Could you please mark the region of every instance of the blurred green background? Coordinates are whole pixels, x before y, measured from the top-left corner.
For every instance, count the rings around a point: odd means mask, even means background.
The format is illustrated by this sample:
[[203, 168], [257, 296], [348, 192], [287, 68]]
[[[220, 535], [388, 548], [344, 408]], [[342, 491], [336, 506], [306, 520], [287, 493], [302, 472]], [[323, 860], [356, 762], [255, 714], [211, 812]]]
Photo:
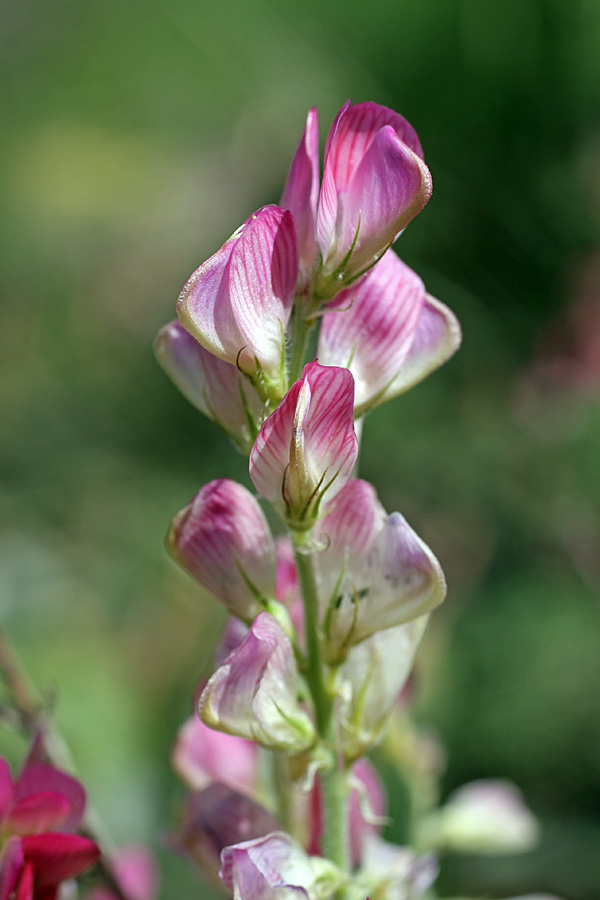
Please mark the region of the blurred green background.
[[[418, 130], [434, 180], [434, 198], [395, 247], [463, 322], [464, 345], [457, 357], [417, 389], [371, 414], [366, 424], [361, 473], [375, 483], [388, 509], [400, 509], [437, 553], [448, 575], [449, 595], [430, 632], [420, 660], [416, 709], [448, 747], [444, 792], [473, 777], [509, 776], [520, 785], [545, 828], [541, 849], [520, 858], [445, 860], [440, 884], [449, 893], [496, 897], [545, 889], [569, 900], [596, 900], [600, 894], [600, 480], [600, 4], [591, 0], [306, 0], [300, 3], [255, 2], [3, 0], [0, 38], [3, 91], [0, 188], [2, 248], [0, 613], [27, 669], [56, 705], [56, 715], [96, 805], [119, 841], [147, 840], [162, 857], [164, 898], [206, 896], [187, 864], [161, 849], [183, 793], [168, 769], [170, 747], [222, 623], [221, 611], [169, 562], [162, 541], [171, 516], [207, 481], [221, 475], [247, 480], [246, 466], [218, 430], [190, 407], [157, 367], [150, 348], [154, 333], [174, 315], [174, 302], [185, 279], [255, 208], [278, 199], [309, 106], [318, 105], [323, 140], [332, 118], [345, 99], [378, 101], [401, 111]], [[0, 730], [0, 751], [16, 756], [21, 748], [6, 730]]]

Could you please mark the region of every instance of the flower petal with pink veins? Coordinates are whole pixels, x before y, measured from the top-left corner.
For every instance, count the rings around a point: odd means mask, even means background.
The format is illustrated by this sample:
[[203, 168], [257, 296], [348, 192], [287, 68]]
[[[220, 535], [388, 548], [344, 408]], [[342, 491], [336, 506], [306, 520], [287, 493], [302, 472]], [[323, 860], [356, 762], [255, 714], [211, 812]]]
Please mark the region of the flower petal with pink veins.
[[291, 527], [301, 530], [312, 526], [320, 509], [337, 494], [350, 476], [358, 451], [358, 444], [353, 425], [353, 409], [354, 387], [351, 374], [345, 369], [320, 366], [315, 362], [307, 365], [300, 380], [294, 384], [280, 405], [263, 424], [250, 455], [250, 476], [258, 492], [277, 506], [286, 516]]
[[412, 127], [397, 113], [375, 104], [368, 103], [343, 107], [333, 125], [327, 142], [323, 179], [318, 207], [317, 236], [323, 262], [317, 283], [317, 292], [324, 297], [331, 297], [376, 262], [409, 222], [426, 204], [431, 194], [431, 176], [422, 158], [421, 145]]
[[298, 673], [291, 643], [278, 622], [264, 611], [254, 621], [246, 638], [209, 680], [201, 696], [199, 707], [200, 717], [209, 727], [255, 741], [268, 748], [299, 752], [313, 745], [315, 735], [313, 724], [305, 712], [299, 707], [297, 699]]
[[316, 220], [319, 189], [319, 149], [317, 112], [315, 107], [308, 112], [306, 124], [301, 140], [291, 165], [286, 185], [280, 203], [281, 207], [290, 210], [294, 218], [298, 238], [300, 267], [299, 291], [308, 286], [316, 256]]
[[249, 623], [262, 608], [262, 600], [275, 596], [275, 556], [273, 539], [267, 522], [257, 501], [245, 487], [229, 479], [218, 479], [205, 486], [187, 506], [173, 520], [167, 539], [167, 547], [174, 559], [208, 591], [224, 604], [231, 613]]
[[268, 381], [279, 389], [283, 383], [284, 332], [289, 320], [294, 299], [298, 272], [298, 249], [296, 232], [292, 213], [275, 206], [267, 206], [254, 213], [222, 248], [193, 274], [182, 290], [177, 305], [180, 322], [207, 350], [230, 364], [237, 365], [247, 374], [256, 376], [259, 366]]
[[156, 337], [154, 347], [156, 356], [162, 368], [186, 398], [207, 417], [217, 422], [241, 448], [249, 450], [266, 412], [266, 408], [253, 387], [236, 366], [226, 362], [209, 352], [176, 321], [163, 327]]

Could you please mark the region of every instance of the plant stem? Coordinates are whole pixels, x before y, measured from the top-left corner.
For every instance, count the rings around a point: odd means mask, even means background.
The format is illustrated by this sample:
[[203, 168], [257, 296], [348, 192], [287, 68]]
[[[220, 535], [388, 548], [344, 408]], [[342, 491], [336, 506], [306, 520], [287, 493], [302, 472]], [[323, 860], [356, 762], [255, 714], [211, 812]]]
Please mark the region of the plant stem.
[[[42, 705], [38, 701], [6, 636], [0, 627], [0, 675], [10, 694], [16, 711], [24, 729], [30, 736], [39, 737], [46, 757], [52, 766], [67, 771], [74, 770], [67, 746], [59, 733], [49, 725], [44, 714]], [[86, 816], [81, 825], [81, 832], [94, 841], [100, 848], [101, 856], [96, 865], [102, 880], [116, 900], [130, 900], [116, 881], [107, 861], [110, 852], [108, 846], [110, 842], [104, 834], [105, 828], [95, 813], [88, 808]]]
[[289, 366], [289, 379], [290, 385], [297, 381], [301, 376], [304, 365], [306, 350], [310, 333], [313, 327], [314, 322], [310, 321], [306, 315], [307, 305], [304, 297], [297, 297], [294, 307], [292, 322], [290, 363]]
[[322, 851], [324, 856], [332, 861], [343, 871], [348, 871], [349, 867], [347, 824], [348, 787], [346, 773], [337, 750], [337, 736], [332, 695], [325, 683], [319, 628], [319, 612], [313, 555], [306, 547], [306, 534], [294, 533], [294, 539], [297, 567], [303, 600], [308, 665], [307, 680], [312, 696], [318, 733], [325, 747], [331, 753], [331, 767], [324, 770], [320, 775], [322, 789], [323, 821]]

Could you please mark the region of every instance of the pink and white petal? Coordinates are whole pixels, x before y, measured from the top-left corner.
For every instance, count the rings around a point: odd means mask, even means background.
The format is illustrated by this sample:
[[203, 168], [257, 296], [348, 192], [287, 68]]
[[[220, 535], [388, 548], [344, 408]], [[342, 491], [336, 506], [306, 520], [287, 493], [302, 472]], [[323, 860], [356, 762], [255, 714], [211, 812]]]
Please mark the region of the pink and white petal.
[[9, 832], [22, 836], [26, 834], [37, 834], [56, 830], [67, 818], [71, 811], [71, 804], [67, 797], [54, 791], [43, 791], [23, 798], [15, 803], [6, 818], [6, 826]]
[[355, 414], [360, 412], [374, 397], [386, 388], [401, 369], [414, 341], [415, 333], [425, 301], [425, 289], [421, 279], [389, 249], [375, 267], [355, 285], [341, 292], [330, 304], [323, 318], [319, 337], [318, 356], [321, 364], [345, 366], [350, 369], [355, 381]]
[[[446, 593], [446, 582], [441, 566], [429, 548], [418, 536], [399, 513], [392, 513], [389, 517], [373, 546], [369, 561], [372, 575], [371, 588], [360, 601], [353, 636], [353, 641], [359, 641], [376, 631], [403, 624], [431, 611], [443, 601]], [[340, 619], [355, 614], [350, 607], [349, 598], [345, 598], [339, 609]]]
[[202, 720], [210, 727], [253, 740], [272, 749], [287, 749], [293, 752], [308, 748], [314, 740], [314, 729], [308, 717], [299, 707], [297, 701], [297, 684], [298, 676], [291, 643], [276, 620], [267, 613], [260, 613], [252, 625], [246, 638], [209, 680], [200, 698], [199, 710]]
[[300, 263], [305, 272], [310, 273], [316, 255], [316, 220], [319, 189], [319, 166], [318, 121], [317, 110], [313, 107], [308, 114], [305, 128], [298, 148], [291, 165], [286, 185], [281, 200], [281, 207], [290, 210], [294, 218], [298, 238]]
[[257, 757], [257, 746], [249, 740], [213, 730], [203, 723], [196, 715], [189, 718], [179, 730], [172, 755], [172, 763], [176, 772], [188, 785], [194, 791], [202, 790], [214, 782], [220, 782], [237, 791], [251, 796], [255, 789]]
[[220, 876], [226, 887], [233, 891], [234, 900], [305, 900], [316, 896], [315, 886], [319, 884], [319, 896], [332, 896], [341, 881], [339, 873], [332, 864], [321, 858], [308, 856], [301, 846], [288, 835], [282, 832], [273, 832], [265, 837], [224, 848], [221, 856], [222, 864]]
[[315, 486], [323, 479], [324, 485], [334, 480], [323, 494], [323, 502], [329, 502], [342, 488], [350, 476], [358, 453], [358, 444], [353, 423], [354, 395], [354, 381], [351, 374], [347, 369], [335, 367], [324, 367], [313, 361], [305, 367], [304, 374], [311, 388], [310, 406], [304, 425], [304, 449], [307, 470], [311, 473]]
[[15, 785], [15, 801], [20, 800], [40, 792], [49, 791], [60, 794], [67, 799], [70, 805], [70, 811], [68, 816], [61, 824], [61, 831], [65, 833], [77, 830], [82, 819], [86, 801], [86, 795], [84, 789], [78, 781], [65, 773], [53, 767], [40, 763], [26, 764]]
[[257, 501], [246, 488], [229, 479], [218, 479], [205, 486], [187, 506], [173, 520], [167, 539], [167, 546], [171, 554], [201, 585], [218, 599], [235, 615], [250, 622], [261, 608], [256, 596], [256, 591], [267, 597], [273, 596], [275, 588], [275, 560], [273, 539], [267, 522]]
[[[341, 229], [338, 233], [338, 248], [334, 259], [337, 265], [351, 247], [358, 229], [358, 237], [350, 260], [346, 269], [347, 275], [356, 275], [374, 262], [418, 213], [423, 209], [431, 196], [432, 184], [430, 172], [424, 162], [398, 138], [391, 126], [385, 126], [375, 136], [355, 172], [347, 192]], [[335, 267], [334, 261], [328, 259], [328, 268]]]
[[372, 142], [380, 130], [386, 126], [392, 127], [398, 137], [415, 153], [422, 158], [423, 154], [421, 145], [416, 133], [410, 124], [402, 116], [390, 109], [371, 102], [367, 102], [351, 106], [345, 105], [333, 125], [329, 152], [327, 158], [339, 190], [346, 190], [357, 168]]
[[315, 556], [320, 604], [326, 608], [331, 599], [332, 593], [338, 582], [342, 570], [346, 567], [350, 576], [364, 566], [372, 545], [384, 525], [386, 514], [378, 499], [376, 492], [372, 485], [361, 479], [350, 479], [329, 506], [328, 513], [317, 525], [316, 538], [326, 548]]
[[275, 206], [268, 206], [261, 209], [247, 221], [232, 251], [229, 270], [229, 283], [231, 310], [243, 339], [243, 350], [238, 361], [244, 370], [254, 371], [254, 356], [258, 357], [263, 370], [270, 374], [277, 374], [281, 368], [284, 334], [293, 304], [298, 273], [298, 245], [294, 219], [290, 212]]
[[428, 294], [421, 312], [410, 349], [398, 374], [385, 393], [385, 399], [401, 394], [420, 382], [433, 371], [444, 363], [456, 352], [461, 342], [461, 329], [458, 321], [453, 312], [445, 305]]
[[290, 445], [298, 398], [303, 383], [300, 379], [293, 385], [277, 408], [262, 425], [250, 454], [249, 469], [250, 478], [259, 494], [266, 499], [274, 503], [280, 503], [286, 470], [289, 464]]
[[241, 227], [223, 247], [194, 272], [183, 288], [177, 302], [177, 313], [182, 326], [208, 351], [226, 361], [234, 363], [245, 342], [238, 327], [231, 309], [229, 294], [229, 269], [232, 252], [239, 240], [245, 226]]

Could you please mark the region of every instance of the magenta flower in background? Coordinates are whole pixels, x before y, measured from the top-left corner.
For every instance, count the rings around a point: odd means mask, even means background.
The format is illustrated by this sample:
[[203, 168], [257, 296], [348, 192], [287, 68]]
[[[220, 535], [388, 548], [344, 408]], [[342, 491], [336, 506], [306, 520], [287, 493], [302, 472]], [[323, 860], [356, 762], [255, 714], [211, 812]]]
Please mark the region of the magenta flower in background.
[[243, 451], [248, 452], [256, 436], [258, 429], [266, 414], [266, 408], [256, 391], [235, 366], [220, 359], [208, 351], [176, 321], [163, 327], [157, 335], [154, 346], [156, 356], [162, 368], [188, 400], [209, 418], [217, 422]]
[[230, 479], [219, 479], [208, 484], [197, 494], [193, 501], [174, 518], [167, 539], [167, 547], [172, 556], [208, 591], [224, 604], [232, 614], [250, 623], [264, 606], [264, 601], [275, 595], [275, 558], [273, 538], [264, 515], [258, 503], [246, 488]]
[[285, 516], [290, 527], [300, 530], [312, 527], [322, 509], [342, 488], [350, 475], [358, 453], [358, 444], [353, 425], [354, 384], [351, 374], [345, 369], [321, 366], [314, 362], [305, 366], [301, 379], [294, 384], [280, 405], [262, 426], [250, 455], [250, 476], [258, 492], [273, 503]]
[[461, 334], [457, 319], [446, 306], [427, 295], [422, 280], [389, 249], [375, 267], [353, 286], [341, 292], [328, 304], [321, 325], [317, 352], [320, 364], [347, 367], [355, 379], [355, 415], [360, 415], [368, 409], [409, 389], [448, 359], [459, 347]]
[[[332, 126], [326, 144], [323, 179], [318, 203], [317, 238], [322, 260], [316, 289], [324, 298], [333, 296], [339, 288], [352, 282], [377, 261], [411, 220], [427, 203], [432, 191], [431, 176], [423, 160], [422, 148], [415, 132], [405, 119], [391, 110], [373, 103], [363, 103], [353, 106], [348, 103], [341, 109]], [[338, 275], [342, 282], [334, 283]]]
[[291, 642], [275, 618], [264, 611], [258, 615], [247, 636], [210, 678], [200, 698], [199, 711], [201, 719], [210, 727], [252, 740], [270, 749], [279, 749], [294, 753], [307, 749], [314, 743], [315, 733], [311, 720], [298, 704], [298, 673]]
[[254, 213], [217, 253], [195, 271], [182, 290], [176, 306], [181, 325], [207, 350], [247, 374], [266, 398], [279, 400], [285, 390], [285, 329], [289, 320], [294, 299], [298, 272], [298, 251], [296, 231], [292, 213], [275, 206], [266, 206]]
[[299, 245], [299, 269], [298, 292], [300, 293], [309, 287], [317, 253], [316, 230], [317, 207], [319, 192], [319, 142], [317, 109], [313, 108], [308, 113], [306, 124], [299, 146], [292, 162], [280, 204], [284, 208], [290, 210], [294, 217]]
[[0, 758], [0, 900], [7, 900], [14, 896], [20, 900], [54, 900], [61, 882], [78, 875], [90, 868], [99, 859], [100, 851], [93, 841], [75, 834], [82, 818], [85, 806], [85, 792], [76, 780], [53, 767], [38, 763], [28, 763], [19, 777], [13, 782], [8, 763]]
[[324, 613], [325, 632], [333, 655], [357, 643], [375, 632], [408, 622], [429, 612], [443, 601], [446, 590], [444, 575], [437, 559], [399, 513], [386, 514], [372, 486], [361, 479], [352, 479], [344, 487], [330, 508], [327, 516], [319, 523], [318, 532], [326, 548], [315, 556], [321, 605]]

